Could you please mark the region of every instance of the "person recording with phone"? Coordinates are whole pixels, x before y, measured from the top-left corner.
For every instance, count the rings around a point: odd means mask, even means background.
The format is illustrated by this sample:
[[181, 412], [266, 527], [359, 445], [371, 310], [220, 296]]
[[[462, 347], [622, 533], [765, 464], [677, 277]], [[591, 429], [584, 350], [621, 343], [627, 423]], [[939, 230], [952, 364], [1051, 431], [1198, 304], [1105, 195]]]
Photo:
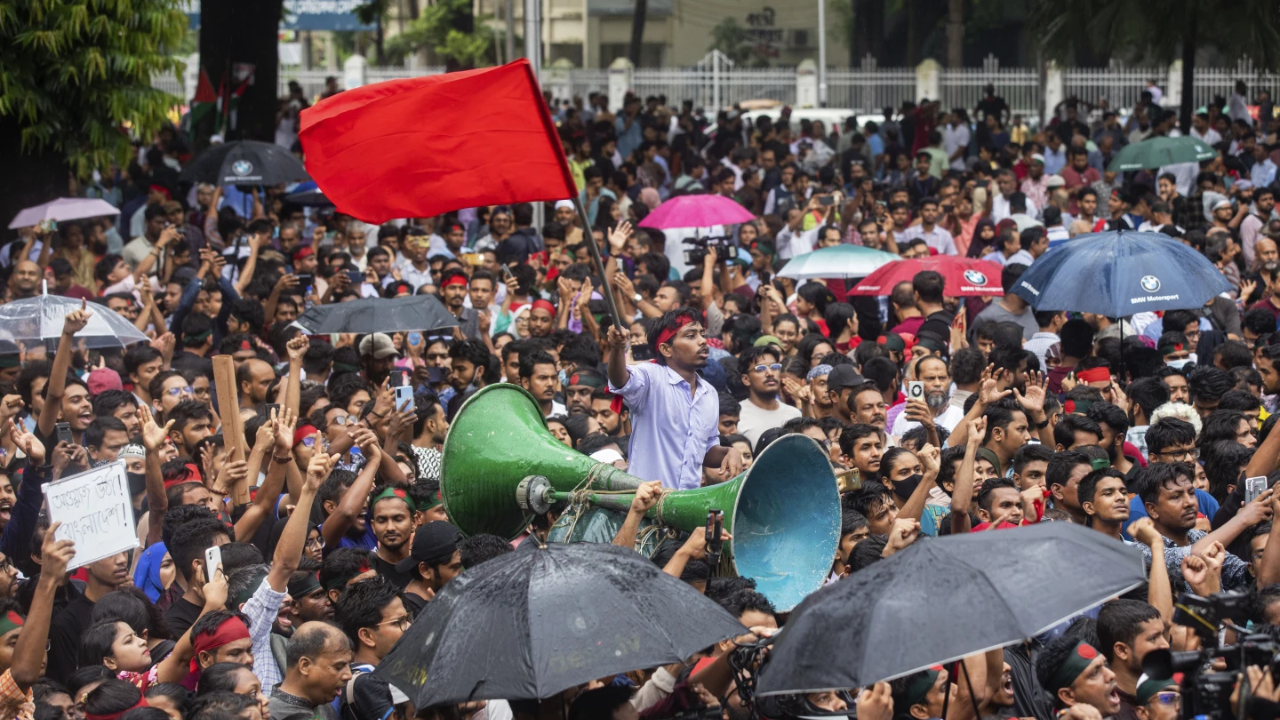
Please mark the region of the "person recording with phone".
[[627, 366], [627, 335], [614, 324], [608, 328], [606, 343], [610, 391], [621, 395], [631, 412], [633, 432], [630, 447], [631, 473], [645, 480], [661, 480], [668, 489], [692, 489], [700, 486], [703, 466], [718, 467], [726, 477], [735, 477], [741, 472], [743, 461], [737, 449], [721, 447], [719, 440], [718, 395], [713, 387], [698, 375], [698, 370], [706, 366], [709, 354], [706, 332], [699, 314], [689, 308], [677, 308], [666, 313], [659, 319], [648, 340], [656, 362]]

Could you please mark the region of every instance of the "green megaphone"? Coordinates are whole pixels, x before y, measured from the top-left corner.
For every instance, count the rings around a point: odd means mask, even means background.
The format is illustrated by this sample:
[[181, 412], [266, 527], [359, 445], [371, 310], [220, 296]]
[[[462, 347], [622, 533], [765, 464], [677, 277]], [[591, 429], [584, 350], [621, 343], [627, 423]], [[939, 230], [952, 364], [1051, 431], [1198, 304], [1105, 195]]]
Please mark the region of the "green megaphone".
[[[465, 402], [456, 415], [444, 442], [441, 475], [443, 505], [452, 522], [465, 534], [489, 533], [512, 539], [524, 531], [532, 516], [526, 508], [542, 509], [553, 502], [576, 497], [604, 510], [627, 512], [635, 489], [643, 480], [571, 449], [550, 434], [537, 401], [523, 388], [509, 383], [484, 387]], [[724, 527], [733, 537], [726, 554], [735, 573], [757, 580], [757, 588], [781, 611], [789, 610], [822, 585], [831, 570], [839, 540], [841, 513], [837, 483], [826, 452], [810, 437], [794, 434], [782, 436], [756, 457], [751, 468], [730, 481], [697, 489], [670, 491], [647, 516], [663, 525], [690, 532], [704, 526], [709, 509], [724, 510]]]

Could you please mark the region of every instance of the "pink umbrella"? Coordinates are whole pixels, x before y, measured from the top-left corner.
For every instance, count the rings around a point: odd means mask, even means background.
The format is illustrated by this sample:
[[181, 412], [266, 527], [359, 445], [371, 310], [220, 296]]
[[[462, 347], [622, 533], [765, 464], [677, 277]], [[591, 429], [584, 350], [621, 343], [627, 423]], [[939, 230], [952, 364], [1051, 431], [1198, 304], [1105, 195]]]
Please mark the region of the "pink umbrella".
[[755, 216], [734, 200], [718, 195], [705, 195], [687, 195], [673, 198], [663, 203], [655, 210], [650, 213], [639, 223], [640, 227], [660, 229], [677, 228], [697, 228], [744, 223], [754, 220]]
[[104, 200], [85, 198], [60, 198], [50, 202], [21, 210], [9, 225], [10, 229], [30, 227], [47, 220], [65, 221], [88, 218], [119, 215], [119, 210]]

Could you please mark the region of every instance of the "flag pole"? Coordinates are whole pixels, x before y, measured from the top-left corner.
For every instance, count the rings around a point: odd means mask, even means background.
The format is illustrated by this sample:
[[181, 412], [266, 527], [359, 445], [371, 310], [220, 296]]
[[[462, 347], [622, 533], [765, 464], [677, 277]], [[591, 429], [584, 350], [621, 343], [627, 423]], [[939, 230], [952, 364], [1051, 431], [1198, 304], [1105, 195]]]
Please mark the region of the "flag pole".
[[579, 196], [574, 196], [573, 202], [583, 226], [584, 237], [596, 271], [600, 276], [604, 296], [615, 326], [624, 332], [628, 329], [623, 324], [617, 307], [609, 277], [601, 257], [598, 245], [594, 239], [588, 216]]

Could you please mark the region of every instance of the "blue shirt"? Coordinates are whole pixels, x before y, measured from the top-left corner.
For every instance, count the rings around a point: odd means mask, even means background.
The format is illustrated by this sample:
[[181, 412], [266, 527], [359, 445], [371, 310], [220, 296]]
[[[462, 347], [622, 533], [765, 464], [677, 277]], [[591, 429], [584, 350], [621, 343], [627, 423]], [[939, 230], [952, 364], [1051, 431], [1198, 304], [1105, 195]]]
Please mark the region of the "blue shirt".
[[[1212, 520], [1219, 509], [1219, 504], [1214, 497], [1205, 491], [1196, 488], [1195, 493], [1200, 513]], [[1130, 501], [1130, 513], [1129, 518], [1124, 527], [1127, 537], [1127, 527], [1137, 519], [1149, 516], [1140, 496], [1135, 495]]]
[[615, 127], [617, 139], [616, 144], [617, 152], [625, 161], [632, 152], [640, 146], [643, 141], [642, 124], [639, 114], [632, 120], [629, 128], [627, 128], [627, 117], [621, 111], [615, 119]]
[[630, 409], [633, 432], [630, 442], [630, 473], [647, 481], [661, 480], [665, 489], [693, 489], [701, 486], [703, 459], [709, 450], [719, 445], [719, 400], [714, 388], [704, 379], [699, 379], [693, 393], [688, 382], [668, 367], [654, 362], [628, 366], [630, 376], [626, 384], [620, 388], [610, 383], [610, 390], [622, 396]]

